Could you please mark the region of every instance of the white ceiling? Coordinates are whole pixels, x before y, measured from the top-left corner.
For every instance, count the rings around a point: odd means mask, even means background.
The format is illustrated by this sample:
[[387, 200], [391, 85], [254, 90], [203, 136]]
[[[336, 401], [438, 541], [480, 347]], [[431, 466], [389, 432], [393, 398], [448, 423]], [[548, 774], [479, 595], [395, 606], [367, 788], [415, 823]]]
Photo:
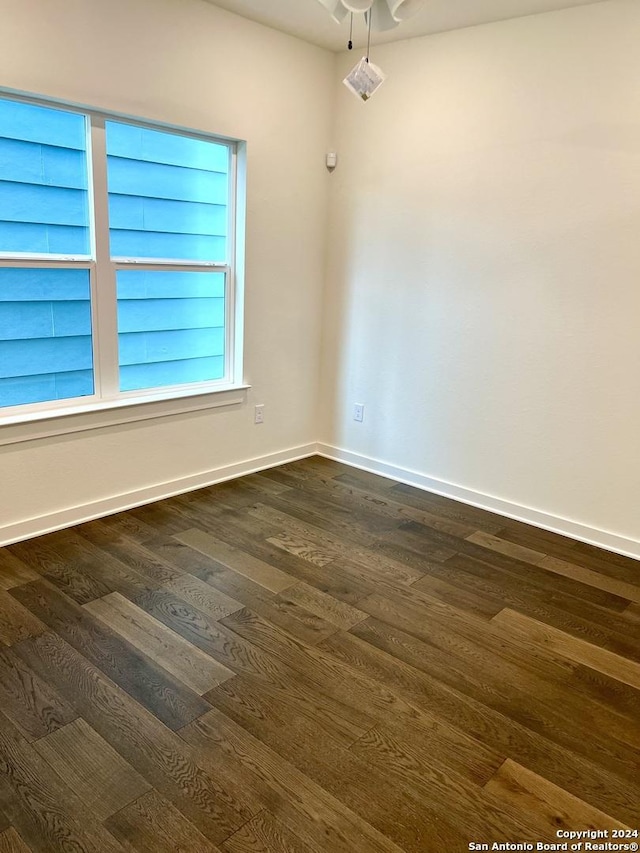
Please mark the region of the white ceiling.
[[[423, 10], [393, 30], [376, 35], [371, 39], [375, 43], [382, 43], [540, 13], [599, 2], [604, 0], [426, 0]], [[345, 50], [348, 39], [349, 27], [348, 20], [339, 25], [333, 22], [326, 11], [317, 0], [208, 0], [214, 5], [334, 51]], [[354, 29], [354, 46], [361, 47], [366, 43], [364, 16], [357, 14]]]

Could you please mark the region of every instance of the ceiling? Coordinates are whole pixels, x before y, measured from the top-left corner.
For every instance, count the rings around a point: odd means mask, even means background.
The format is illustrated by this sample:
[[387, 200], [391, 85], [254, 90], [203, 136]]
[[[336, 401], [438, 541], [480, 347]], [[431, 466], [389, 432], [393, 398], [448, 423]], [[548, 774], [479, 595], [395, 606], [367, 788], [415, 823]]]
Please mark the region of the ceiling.
[[[423, 10], [393, 30], [373, 35], [372, 42], [382, 43], [540, 13], [599, 2], [604, 0], [426, 0]], [[315, 0], [208, 0], [214, 5], [334, 51], [344, 50], [348, 41], [349, 25], [347, 20], [340, 25], [333, 22], [325, 9]], [[354, 45], [359, 48], [366, 44], [364, 16], [357, 14], [354, 29]]]

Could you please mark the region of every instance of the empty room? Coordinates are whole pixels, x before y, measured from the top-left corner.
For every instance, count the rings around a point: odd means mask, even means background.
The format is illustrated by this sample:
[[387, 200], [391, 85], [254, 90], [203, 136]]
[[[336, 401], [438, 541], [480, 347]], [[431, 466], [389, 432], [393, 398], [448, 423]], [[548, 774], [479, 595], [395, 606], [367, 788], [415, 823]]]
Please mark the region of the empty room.
[[636, 0], [0, 0], [0, 853], [462, 853], [466, 851], [638, 851], [640, 827], [640, 5]]

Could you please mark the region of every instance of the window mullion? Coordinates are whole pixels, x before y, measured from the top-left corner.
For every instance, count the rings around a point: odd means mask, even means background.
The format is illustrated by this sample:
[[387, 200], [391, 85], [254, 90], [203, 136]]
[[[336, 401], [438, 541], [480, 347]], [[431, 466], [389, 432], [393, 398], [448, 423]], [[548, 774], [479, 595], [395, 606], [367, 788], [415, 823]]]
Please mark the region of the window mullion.
[[230, 153], [230, 190], [228, 227], [229, 241], [229, 259], [230, 267], [227, 279], [227, 353], [228, 377], [230, 382], [241, 382], [243, 375], [244, 324], [244, 255], [246, 208], [246, 187], [245, 152], [243, 147], [235, 146]]
[[92, 116], [91, 127], [91, 161], [94, 222], [94, 250], [96, 262], [95, 274], [92, 278], [92, 293], [94, 344], [94, 361], [96, 377], [96, 390], [103, 399], [118, 397], [119, 388], [117, 302], [116, 270], [110, 256], [106, 137], [104, 119]]

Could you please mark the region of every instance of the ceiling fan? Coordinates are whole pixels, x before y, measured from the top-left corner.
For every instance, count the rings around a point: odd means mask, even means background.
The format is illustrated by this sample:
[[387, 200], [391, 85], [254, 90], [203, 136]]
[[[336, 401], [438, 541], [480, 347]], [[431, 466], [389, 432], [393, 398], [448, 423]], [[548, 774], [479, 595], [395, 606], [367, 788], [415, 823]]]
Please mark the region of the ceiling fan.
[[371, 32], [380, 32], [392, 29], [419, 11], [424, 5], [424, 0], [318, 0], [336, 23], [342, 23], [349, 14], [351, 18], [351, 30], [347, 47], [352, 50], [353, 14], [364, 14], [368, 29], [368, 39], [366, 56], [361, 59], [343, 81], [349, 90], [366, 102], [385, 80], [385, 74], [369, 60]]
[[350, 14], [364, 14], [373, 31], [378, 32], [388, 30], [393, 28], [419, 11], [424, 5], [424, 0], [318, 0], [327, 10], [336, 22], [340, 23]]

